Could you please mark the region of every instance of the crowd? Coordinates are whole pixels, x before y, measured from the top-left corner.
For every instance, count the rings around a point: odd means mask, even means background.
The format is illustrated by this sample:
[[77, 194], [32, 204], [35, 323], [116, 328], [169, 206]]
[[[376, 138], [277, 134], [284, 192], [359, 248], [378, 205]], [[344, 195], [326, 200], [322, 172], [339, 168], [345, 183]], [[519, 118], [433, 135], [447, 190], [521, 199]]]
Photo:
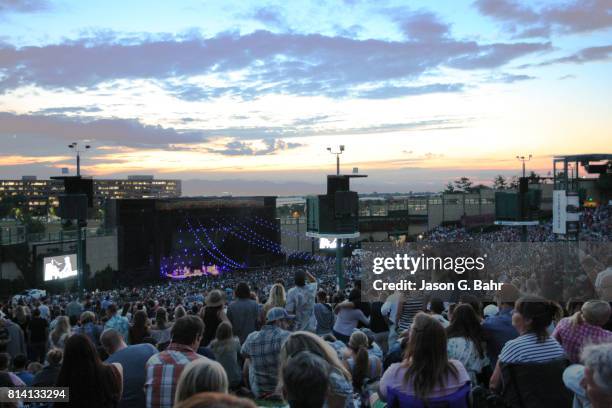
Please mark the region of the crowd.
[[[430, 242], [468, 242], [472, 241], [487, 242], [519, 242], [522, 238], [520, 228], [505, 226], [491, 232], [485, 232], [469, 231], [463, 227], [449, 226], [439, 226], [424, 235], [423, 240]], [[581, 212], [579, 238], [582, 241], [605, 242], [612, 242], [612, 205], [601, 205], [594, 209], [586, 208]], [[530, 226], [527, 231], [527, 242], [557, 242], [559, 237], [552, 232], [552, 221], [547, 221], [535, 226]]]
[[[612, 407], [612, 327], [610, 297], [612, 270], [609, 255], [605, 263], [593, 263], [595, 291], [587, 291], [563, 305], [546, 299], [538, 286], [544, 283], [536, 276], [527, 279], [509, 269], [506, 281], [489, 303], [465, 292], [451, 302], [433, 295], [393, 292], [374, 302], [362, 298], [359, 257], [344, 259], [348, 285], [344, 291], [337, 290], [333, 262], [324, 261], [302, 266], [283, 266], [113, 290], [59, 294], [36, 298], [16, 297], [0, 304], [0, 386], [57, 386], [70, 388], [70, 401], [56, 406], [95, 407], [252, 407], [256, 406], [309, 407], [419, 407], [423, 406], [478, 407]], [[426, 238], [432, 242], [460, 240], [513, 241], [515, 232], [508, 229], [489, 234], [473, 234], [461, 229], [438, 229]], [[609, 216], [599, 210], [584, 220], [599, 234], [609, 234]], [[534, 231], [533, 240], [548, 240], [547, 225]], [[549, 262], [543, 252], [541, 262]]]
[[[70, 407], [210, 407], [251, 406], [330, 407], [415, 406], [421, 402], [453, 402], [463, 406], [488, 406], [527, 397], [537, 406], [568, 406], [573, 395], [575, 406], [609, 407], [612, 402], [612, 341], [610, 303], [601, 300], [573, 301], [562, 309], [558, 304], [534, 295], [524, 295], [513, 284], [504, 284], [493, 303], [483, 305], [476, 297], [464, 294], [458, 302], [449, 304], [439, 299], [394, 292], [383, 302], [362, 302], [357, 281], [346, 297], [321, 285], [317, 274], [305, 267], [293, 268], [292, 283], [277, 279], [261, 300], [246, 280], [237, 283], [231, 294], [200, 281], [172, 283], [164, 291], [161, 286], [85, 294], [82, 298], [50, 296], [44, 299], [3, 303], [0, 325], [0, 373], [3, 386], [57, 386], [70, 387]], [[525, 383], [523, 370], [536, 370]]]

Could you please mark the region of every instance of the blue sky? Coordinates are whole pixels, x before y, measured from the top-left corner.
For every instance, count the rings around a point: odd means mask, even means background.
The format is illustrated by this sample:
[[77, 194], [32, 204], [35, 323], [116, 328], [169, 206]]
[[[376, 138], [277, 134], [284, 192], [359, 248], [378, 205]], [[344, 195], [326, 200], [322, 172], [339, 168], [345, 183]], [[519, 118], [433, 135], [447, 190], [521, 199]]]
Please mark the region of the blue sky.
[[151, 173], [165, 177], [219, 180], [225, 179], [317, 182], [333, 162], [325, 146], [347, 144], [344, 160], [347, 167], [357, 166], [371, 174], [369, 183], [390, 190], [439, 190], [451, 175], [467, 175], [485, 183], [498, 173], [511, 175], [517, 172], [516, 154], [533, 153], [532, 168], [544, 173], [551, 168], [551, 155], [562, 153], [610, 152], [611, 114], [612, 0], [560, 1], [475, 0], [465, 1], [299, 1], [285, 2], [205, 1], [90, 1], [0, 0], [0, 177], [16, 177], [22, 174], [53, 175], [74, 164], [66, 145], [78, 139], [95, 147], [84, 158], [84, 171], [96, 176], [113, 177], [136, 173]]

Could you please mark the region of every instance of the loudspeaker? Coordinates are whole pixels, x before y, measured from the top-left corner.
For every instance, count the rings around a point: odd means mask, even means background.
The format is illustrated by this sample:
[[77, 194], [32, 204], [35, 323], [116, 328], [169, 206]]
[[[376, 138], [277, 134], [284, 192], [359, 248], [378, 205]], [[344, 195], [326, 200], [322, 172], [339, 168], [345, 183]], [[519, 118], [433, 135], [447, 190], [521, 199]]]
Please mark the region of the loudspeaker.
[[337, 191], [335, 194], [335, 203], [334, 214], [336, 218], [349, 217], [356, 217], [358, 212], [358, 195], [356, 192], [348, 191]]
[[349, 178], [344, 176], [328, 175], [327, 180], [327, 194], [332, 197], [338, 191], [349, 191]]
[[84, 194], [63, 194], [59, 196], [59, 204], [58, 215], [63, 219], [70, 219], [85, 220], [87, 219], [88, 197]]
[[68, 195], [86, 195], [87, 201], [87, 205], [89, 208], [93, 208], [93, 179], [74, 177], [64, 177], [64, 183], [65, 193]]

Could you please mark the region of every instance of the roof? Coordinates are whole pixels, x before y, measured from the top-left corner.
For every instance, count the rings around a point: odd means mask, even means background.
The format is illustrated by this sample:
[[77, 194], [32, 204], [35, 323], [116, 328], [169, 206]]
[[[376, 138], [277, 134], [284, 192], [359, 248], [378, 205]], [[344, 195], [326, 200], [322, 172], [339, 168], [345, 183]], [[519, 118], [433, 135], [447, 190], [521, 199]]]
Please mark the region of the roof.
[[608, 160], [612, 160], [612, 154], [580, 154], [576, 155], [565, 155], [554, 156], [554, 160], [566, 160], [572, 162], [578, 161], [579, 162], [601, 161]]

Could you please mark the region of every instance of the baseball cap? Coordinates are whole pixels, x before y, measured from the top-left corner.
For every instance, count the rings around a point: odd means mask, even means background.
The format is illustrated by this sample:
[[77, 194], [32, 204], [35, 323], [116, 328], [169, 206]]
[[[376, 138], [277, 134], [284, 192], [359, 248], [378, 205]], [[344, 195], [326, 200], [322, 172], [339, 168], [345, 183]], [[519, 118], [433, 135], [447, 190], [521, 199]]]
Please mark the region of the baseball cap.
[[294, 315], [290, 315], [284, 308], [278, 307], [272, 307], [267, 313], [266, 317], [266, 321], [269, 323], [279, 320], [286, 319], [284, 320], [294, 319], [295, 317]]

